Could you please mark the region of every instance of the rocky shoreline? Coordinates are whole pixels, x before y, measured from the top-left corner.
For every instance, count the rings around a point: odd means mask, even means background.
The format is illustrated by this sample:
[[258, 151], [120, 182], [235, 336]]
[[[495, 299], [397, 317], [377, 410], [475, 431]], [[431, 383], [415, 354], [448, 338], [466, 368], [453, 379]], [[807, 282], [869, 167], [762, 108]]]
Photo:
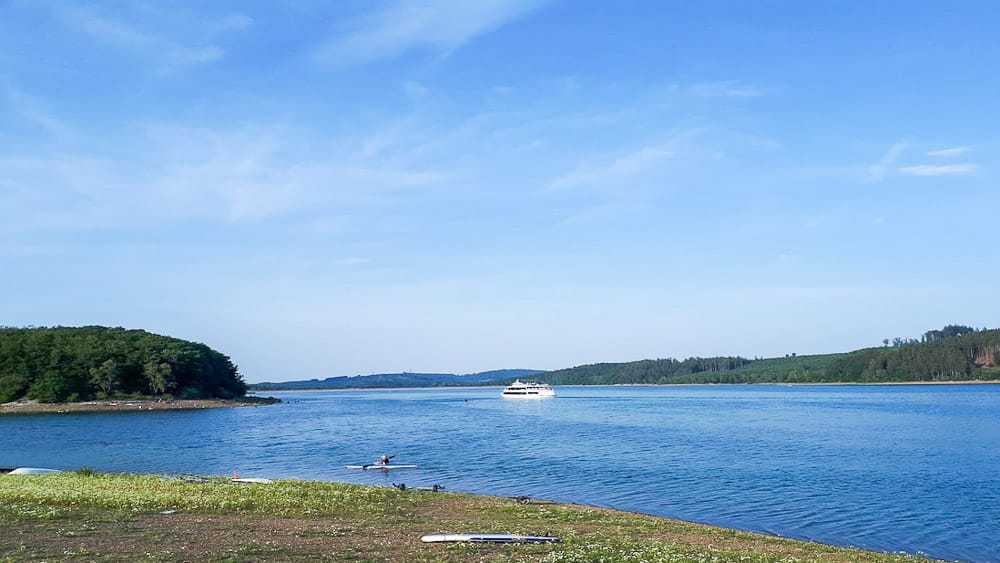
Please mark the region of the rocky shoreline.
[[184, 410], [229, 407], [260, 406], [280, 402], [280, 400], [269, 397], [243, 397], [245, 398], [228, 400], [216, 399], [165, 400], [126, 399], [91, 401], [68, 403], [42, 403], [35, 401], [22, 401], [0, 404], [0, 415], [5, 414], [65, 413], [76, 412], [110, 412]]

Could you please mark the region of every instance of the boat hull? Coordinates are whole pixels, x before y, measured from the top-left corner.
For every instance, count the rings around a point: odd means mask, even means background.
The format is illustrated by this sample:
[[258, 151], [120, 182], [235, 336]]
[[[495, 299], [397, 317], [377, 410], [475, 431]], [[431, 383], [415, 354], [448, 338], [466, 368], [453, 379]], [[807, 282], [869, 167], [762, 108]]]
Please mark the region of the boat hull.
[[519, 380], [515, 380], [512, 384], [504, 388], [501, 394], [502, 398], [512, 398], [519, 399], [523, 398], [534, 399], [554, 397], [556, 393], [549, 384], [534, 382], [523, 382]]
[[550, 392], [548, 393], [502, 393], [502, 398], [515, 399], [540, 399], [556, 397], [554, 392]]

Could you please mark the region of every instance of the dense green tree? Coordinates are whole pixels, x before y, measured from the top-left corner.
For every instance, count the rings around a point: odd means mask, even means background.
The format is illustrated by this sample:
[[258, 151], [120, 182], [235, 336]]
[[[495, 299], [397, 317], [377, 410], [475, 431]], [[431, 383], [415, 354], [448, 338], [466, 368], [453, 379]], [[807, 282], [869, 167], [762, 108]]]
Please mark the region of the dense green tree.
[[151, 394], [160, 394], [172, 392], [175, 384], [170, 364], [163, 362], [150, 361], [143, 365], [143, 372], [146, 378], [148, 389]]
[[0, 403], [10, 402], [24, 396], [32, 381], [26, 375], [20, 374], [11, 374], [9, 375], [0, 375]]
[[947, 325], [942, 329], [929, 331], [924, 334], [924, 342], [930, 342], [944, 339], [960, 337], [978, 332], [975, 328], [963, 325]]
[[118, 366], [114, 360], [109, 359], [104, 361], [100, 366], [89, 368], [90, 380], [106, 397], [120, 385], [121, 374]]

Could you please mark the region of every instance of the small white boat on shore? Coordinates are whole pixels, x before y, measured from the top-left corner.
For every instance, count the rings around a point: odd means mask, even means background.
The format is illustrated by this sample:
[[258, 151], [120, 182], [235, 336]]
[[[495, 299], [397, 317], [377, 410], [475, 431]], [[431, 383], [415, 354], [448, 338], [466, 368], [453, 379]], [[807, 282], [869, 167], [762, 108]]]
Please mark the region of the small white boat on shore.
[[420, 537], [421, 541], [427, 543], [454, 542], [493, 543], [561, 543], [560, 537], [548, 536], [541, 536], [514, 534], [488, 533], [470, 534], [464, 533], [462, 534], [429, 534]]
[[515, 380], [512, 384], [504, 388], [501, 394], [503, 398], [546, 398], [555, 396], [555, 391], [550, 385], [545, 383]]

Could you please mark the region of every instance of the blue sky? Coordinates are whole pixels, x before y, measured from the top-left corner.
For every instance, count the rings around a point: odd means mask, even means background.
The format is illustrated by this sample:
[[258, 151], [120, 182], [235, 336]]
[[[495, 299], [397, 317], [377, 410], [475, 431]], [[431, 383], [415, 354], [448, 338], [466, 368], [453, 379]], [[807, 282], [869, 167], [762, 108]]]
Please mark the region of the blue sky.
[[249, 382], [403, 371], [471, 372], [513, 367], [554, 369], [594, 362], [737, 354], [749, 357], [846, 351], [956, 323], [994, 327], [1000, 317], [997, 183], [1000, 11], [993, 2], [601, 2], [498, 0], [226, 2], [82, 1], [0, 1], [0, 322], [11, 326], [117, 325], [201, 341], [231, 356]]

